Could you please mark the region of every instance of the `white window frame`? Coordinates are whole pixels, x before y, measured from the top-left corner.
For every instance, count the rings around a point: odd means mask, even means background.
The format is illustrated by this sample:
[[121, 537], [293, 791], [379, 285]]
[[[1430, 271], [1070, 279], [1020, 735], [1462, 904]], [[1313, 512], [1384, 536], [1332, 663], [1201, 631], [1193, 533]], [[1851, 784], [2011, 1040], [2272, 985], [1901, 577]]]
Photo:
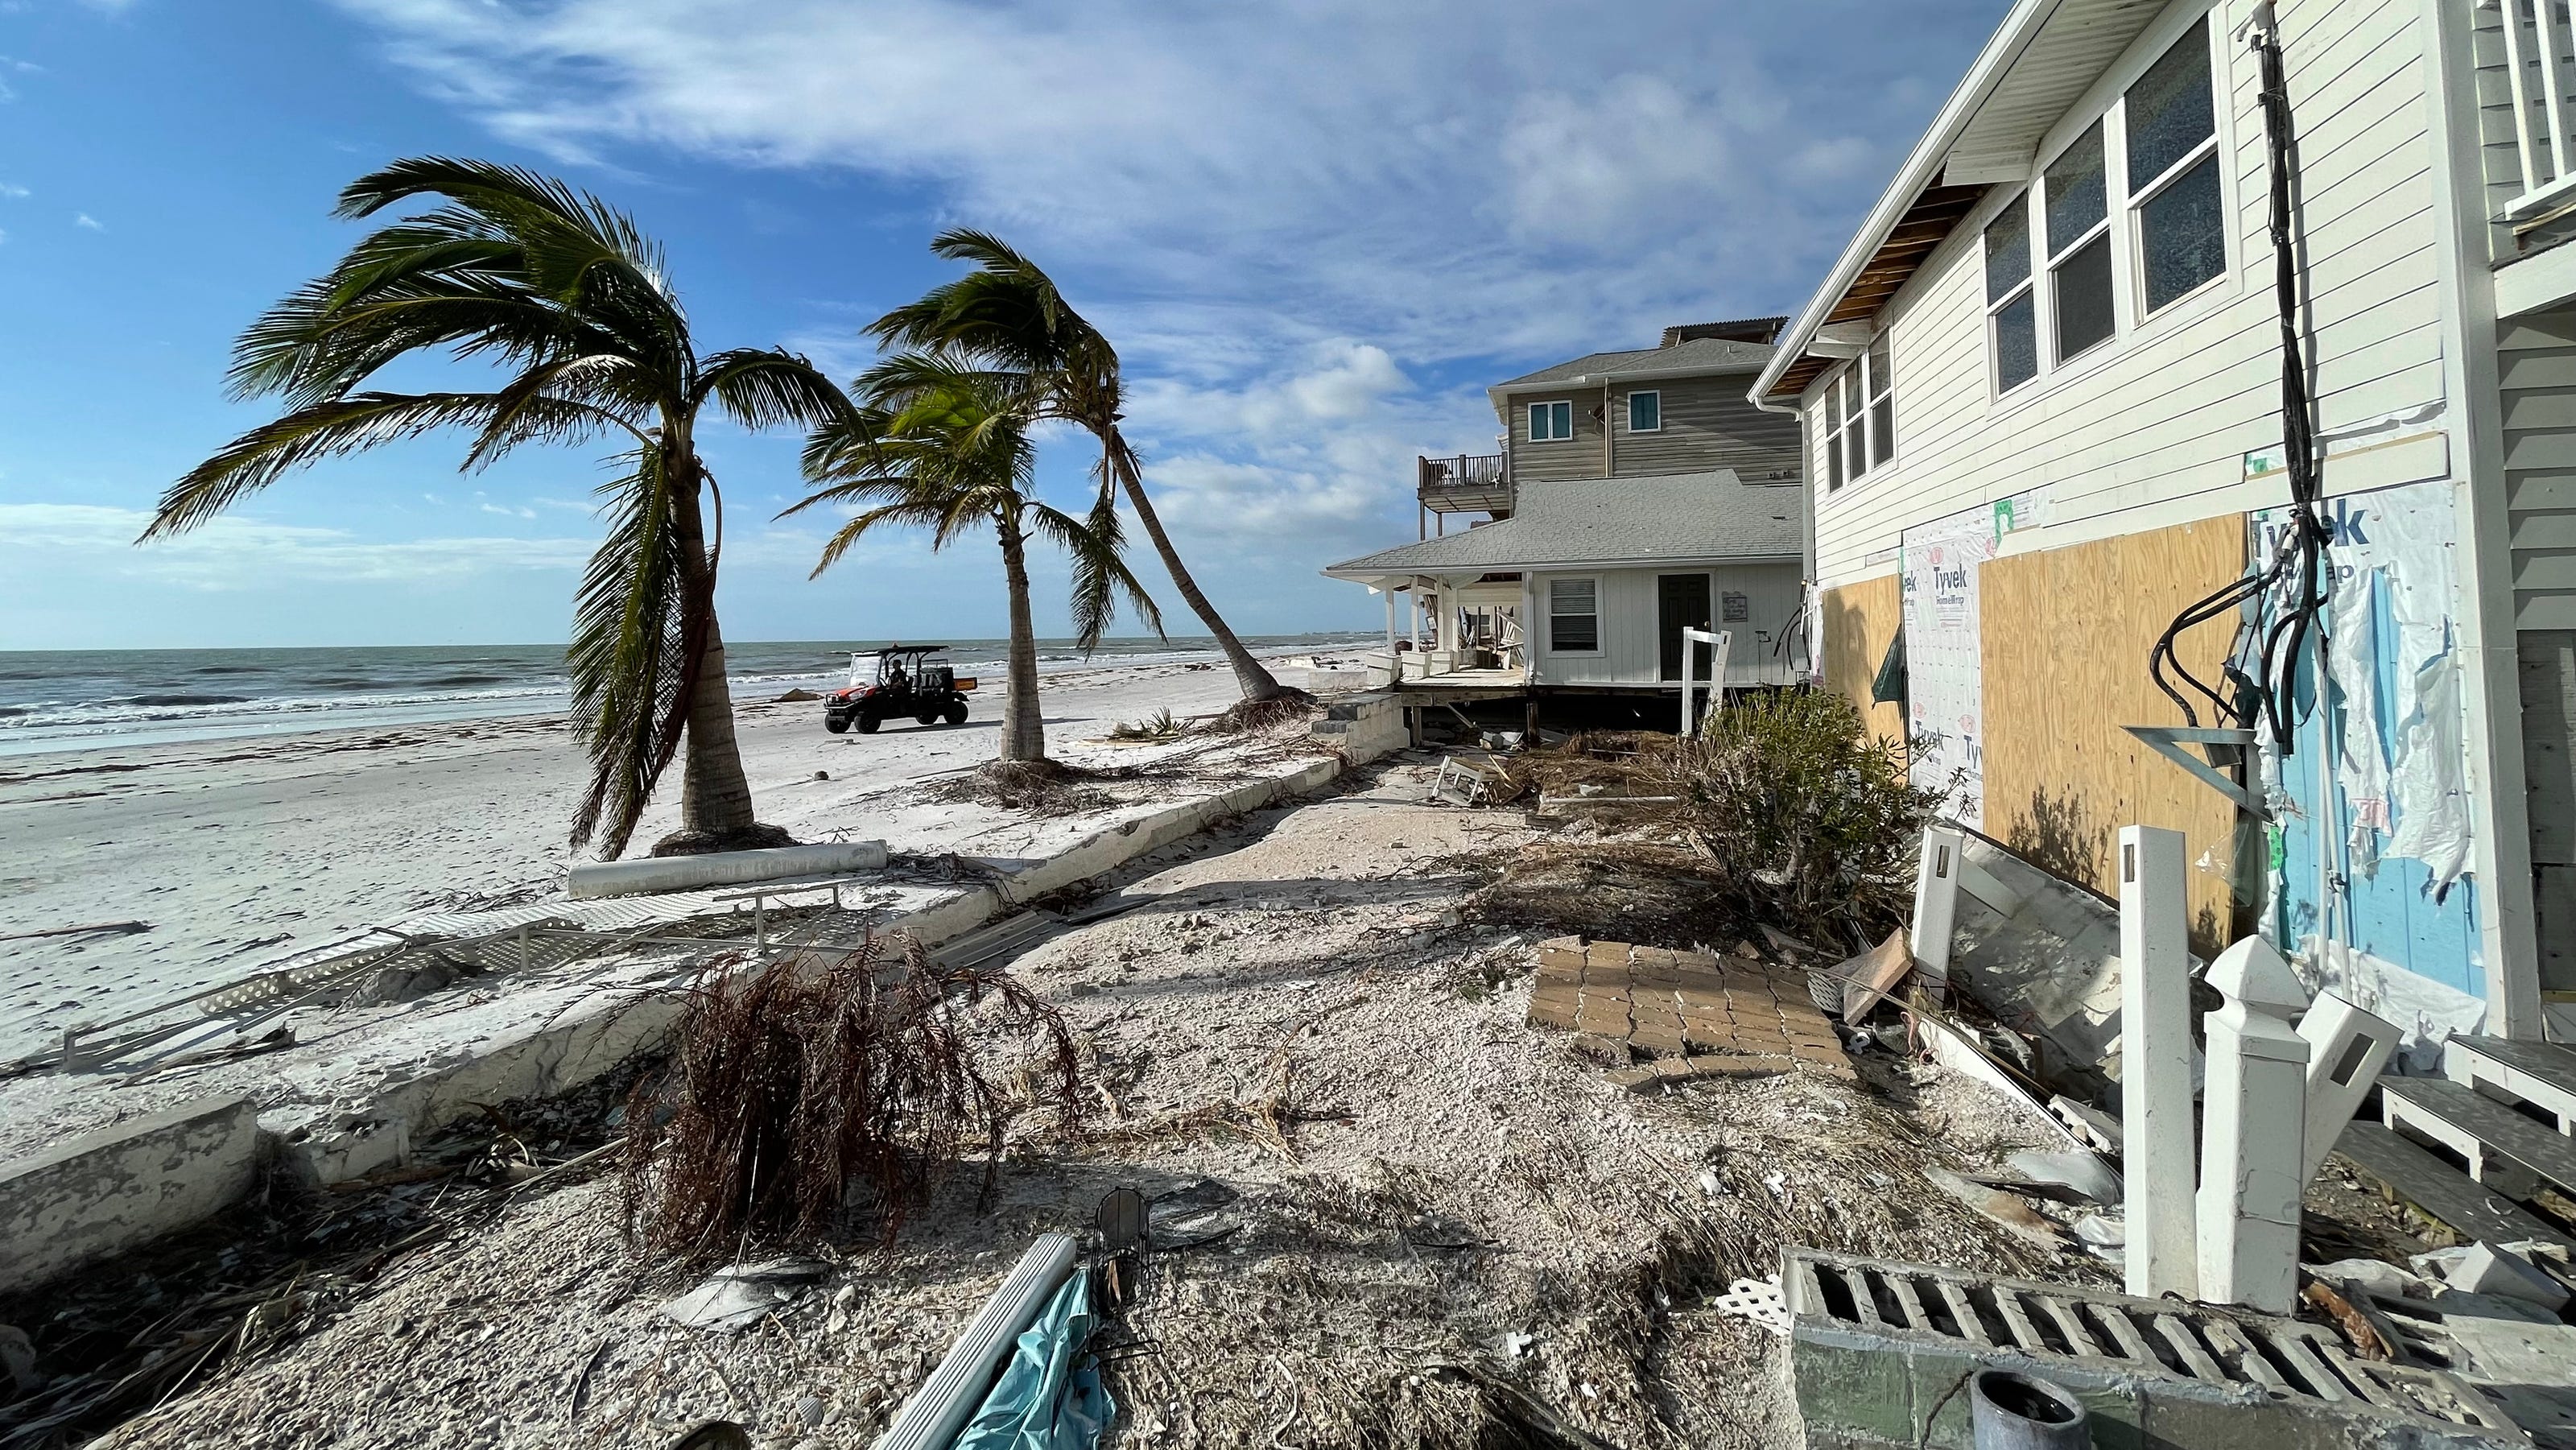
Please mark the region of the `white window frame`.
[[[2234, 274], [2238, 260], [2235, 227], [2224, 224], [2220, 230], [2225, 257], [2219, 271], [2152, 311], [2148, 309], [2143, 209], [2205, 159], [2217, 155], [2227, 132], [2227, 91], [2215, 14], [2202, 17], [2201, 29], [2208, 56], [2213, 98], [2212, 134], [2160, 174], [2140, 186], [2127, 185], [2126, 94], [2145, 78], [2146, 70], [2183, 38], [2174, 36], [2122, 87], [2117, 107], [2122, 119], [2119, 164], [2126, 200], [2128, 243], [2126, 250], [2137, 326], [2164, 316], [2214, 288]], [[2218, 165], [2222, 217], [2233, 218], [2230, 169], [2223, 160]]]
[[[1894, 411], [1892, 341], [1884, 330], [1860, 354], [1830, 374], [1817, 425], [1825, 440], [1826, 491], [1829, 495], [1898, 463], [1900, 457], [1892, 441], [1881, 455], [1874, 404], [1883, 396], [1889, 404], [1891, 419]], [[1881, 388], [1874, 352], [1885, 344], [1889, 357], [1887, 386]], [[1857, 438], [1857, 468], [1852, 450]], [[1857, 408], [1849, 401], [1857, 396]]]
[[[1542, 599], [1545, 611], [1544, 627], [1547, 653], [1552, 656], [1572, 658], [1597, 658], [1606, 655], [1606, 632], [1604, 624], [1604, 579], [1602, 575], [1550, 574], [1543, 578]], [[1559, 615], [1556, 605], [1555, 588], [1559, 582], [1589, 582], [1592, 587], [1592, 613], [1588, 616], [1568, 612], [1564, 617], [1588, 617], [1593, 620], [1595, 644], [1591, 649], [1558, 648], [1555, 642], [1554, 624]]]
[[[2021, 190], [1998, 206], [1978, 208], [1968, 219], [1978, 240], [1972, 250], [1979, 272], [1978, 295], [1984, 297], [1982, 237], [1986, 228], [2009, 207], [2023, 207], [2033, 276], [2000, 300], [1985, 303], [1990, 418], [2026, 405], [2137, 345], [2206, 312], [2242, 288], [2245, 260], [2238, 231], [2239, 179], [2229, 158], [2237, 156], [2230, 71], [2233, 52], [2224, 39], [2223, 15], [2211, 5], [2181, 7], [2150, 27], [2050, 130]], [[2056, 300], [2041, 289], [2052, 262], [2077, 251], [2097, 233], [2092, 229], [2053, 259], [2048, 255], [2043, 184], [2047, 169], [2097, 121], [2104, 127], [2106, 215], [2121, 262], [2113, 268], [2114, 329], [2111, 336], [2070, 358], [2056, 358]], [[2216, 134], [2134, 195], [2126, 172], [2126, 93], [2195, 24], [2201, 24], [2209, 45]], [[2219, 274], [2145, 316], [2143, 263], [2136, 211], [2213, 148], [2218, 151], [2222, 215], [2232, 219], [2222, 234], [2227, 259]], [[2032, 296], [2038, 348], [2034, 375], [2009, 389], [2002, 388], [1994, 318], [2026, 294]]]
[[[1657, 433], [1663, 430], [1662, 394], [1660, 389], [1632, 389], [1626, 395], [1627, 431], [1632, 434], [1644, 434]], [[1641, 428], [1636, 425], [1636, 400], [1641, 397], [1648, 397], [1655, 400], [1655, 424], [1651, 427]]]
[[[1531, 443], [1568, 442], [1573, 441], [1575, 428], [1571, 399], [1530, 402], [1526, 407], [1526, 441]], [[1564, 410], [1565, 432], [1559, 435], [1553, 431], [1554, 410]], [[1540, 436], [1539, 421], [1542, 411], [1546, 411], [1551, 419], [1549, 435]]]
[[[2044, 287], [2045, 304], [2041, 316], [2042, 360], [2062, 369], [2118, 342], [2132, 327], [2121, 298], [2120, 267], [2115, 259], [2110, 268], [2112, 326], [2104, 336], [2070, 354], [2059, 354], [2062, 332], [2057, 278], [2059, 268], [2099, 239], [2115, 257], [2124, 249], [2122, 239], [2114, 234], [2124, 211], [2120, 170], [2115, 164], [2113, 150], [2115, 143], [2125, 152], [2125, 133], [2106, 112], [2079, 129], [2036, 170], [2029, 194], [2038, 199], [2032, 211], [2032, 236], [2039, 260], [2037, 270]], [[2101, 140], [2105, 214], [2064, 247], [2052, 253], [2047, 235], [2046, 173], [2052, 167], [2098, 126]]]

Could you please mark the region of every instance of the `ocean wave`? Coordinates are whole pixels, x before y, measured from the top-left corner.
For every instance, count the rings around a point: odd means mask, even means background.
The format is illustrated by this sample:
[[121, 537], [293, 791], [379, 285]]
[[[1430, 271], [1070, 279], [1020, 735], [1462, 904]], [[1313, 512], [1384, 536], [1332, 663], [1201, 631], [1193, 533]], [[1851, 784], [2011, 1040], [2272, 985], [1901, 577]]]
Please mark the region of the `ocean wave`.
[[167, 693], [163, 694], [144, 694], [111, 699], [97, 703], [107, 707], [154, 707], [215, 706], [248, 703], [255, 697], [235, 695]]

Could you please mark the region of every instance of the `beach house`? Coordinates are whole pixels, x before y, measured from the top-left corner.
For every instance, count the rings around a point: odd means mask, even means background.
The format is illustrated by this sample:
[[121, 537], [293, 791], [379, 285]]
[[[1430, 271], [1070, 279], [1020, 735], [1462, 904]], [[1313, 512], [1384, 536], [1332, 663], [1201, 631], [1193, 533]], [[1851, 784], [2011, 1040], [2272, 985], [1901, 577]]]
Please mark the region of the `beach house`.
[[[1386, 649], [1378, 668], [1387, 675], [1519, 689], [1537, 700], [1555, 693], [1673, 698], [1684, 676], [1681, 628], [1720, 629], [1731, 636], [1724, 681], [1738, 687], [1794, 682], [1809, 671], [1801, 609], [1804, 524], [1796, 421], [1753, 406], [1745, 389], [1773, 358], [1770, 341], [1785, 319], [1766, 318], [1668, 328], [1656, 348], [1590, 354], [1503, 382], [1487, 390], [1502, 431], [1495, 454], [1417, 460], [1418, 540], [1330, 566], [1327, 575], [1364, 584], [1385, 597]], [[1710, 674], [1705, 660], [1689, 668], [1703, 682]]]
[[2576, 69], [2566, 8], [2553, 0], [2017, 0], [1918, 142], [1750, 391], [1803, 424], [1821, 677], [1911, 739], [1917, 781], [1951, 790], [1956, 817], [2076, 883], [2118, 891], [2117, 830], [2135, 822], [2186, 833], [2199, 943], [2261, 931], [2303, 966], [2427, 1034], [2470, 1028], [2534, 1037], [2576, 973], [2576, 355]]

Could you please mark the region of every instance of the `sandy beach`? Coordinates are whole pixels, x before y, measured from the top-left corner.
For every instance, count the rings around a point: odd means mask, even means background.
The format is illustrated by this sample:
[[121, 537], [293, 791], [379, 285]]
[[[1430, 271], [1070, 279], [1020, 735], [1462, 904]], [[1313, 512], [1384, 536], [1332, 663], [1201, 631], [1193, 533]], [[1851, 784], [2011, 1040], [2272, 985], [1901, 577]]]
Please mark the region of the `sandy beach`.
[[[100, 1020], [237, 976], [283, 954], [419, 911], [511, 904], [550, 893], [572, 857], [564, 835], [584, 780], [584, 766], [560, 716], [541, 716], [23, 756], [0, 761], [0, 937], [84, 923], [142, 920], [149, 932], [0, 942], [0, 1060], [30, 1051], [76, 1022]], [[741, 745], [762, 817], [808, 840], [884, 838], [901, 851], [907, 817], [888, 785], [974, 766], [993, 755], [1000, 699], [996, 691], [963, 727], [892, 725], [874, 736], [826, 734], [816, 704], [737, 700]], [[1164, 663], [1052, 673], [1042, 689], [1051, 744], [1068, 745], [1166, 709], [1180, 717], [1217, 712], [1236, 698], [1235, 680], [1221, 665]], [[677, 824], [676, 774], [636, 835], [645, 844]]]

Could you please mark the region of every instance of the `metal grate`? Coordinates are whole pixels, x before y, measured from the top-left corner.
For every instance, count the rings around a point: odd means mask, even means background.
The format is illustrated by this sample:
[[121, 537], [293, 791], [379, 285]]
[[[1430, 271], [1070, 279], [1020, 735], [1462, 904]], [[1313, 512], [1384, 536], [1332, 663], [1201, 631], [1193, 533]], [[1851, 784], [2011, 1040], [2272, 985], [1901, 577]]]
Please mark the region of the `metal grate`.
[[1793, 1249], [1785, 1264], [1785, 1284], [1793, 1319], [1903, 1337], [1938, 1337], [1974, 1356], [2006, 1353], [2043, 1361], [2082, 1362], [2128, 1374], [2158, 1375], [2222, 1387], [2259, 1389], [2275, 1399], [2350, 1409], [2365, 1406], [2393, 1414], [2515, 1435], [2512, 1424], [2478, 1392], [2444, 1372], [2354, 1359], [2331, 1330], [2294, 1321], [2170, 1301], [2129, 1298], [2060, 1285], [1977, 1277], [1953, 1271]]

